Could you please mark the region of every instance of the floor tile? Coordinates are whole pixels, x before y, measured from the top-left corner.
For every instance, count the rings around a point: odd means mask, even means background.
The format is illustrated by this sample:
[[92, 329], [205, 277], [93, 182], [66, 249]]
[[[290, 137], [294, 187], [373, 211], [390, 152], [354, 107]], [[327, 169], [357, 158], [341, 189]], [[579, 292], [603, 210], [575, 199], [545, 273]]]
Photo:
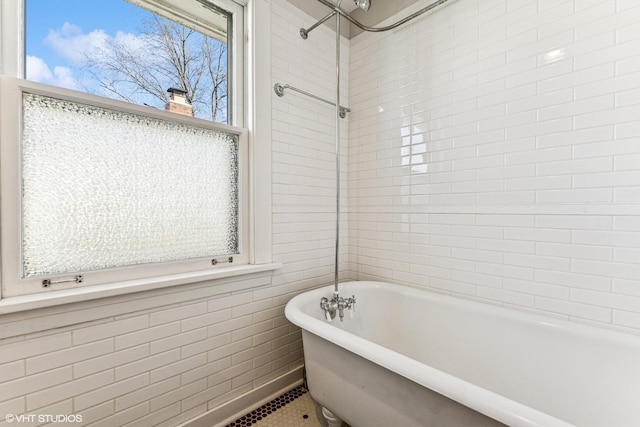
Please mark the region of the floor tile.
[[[321, 407], [313, 400], [308, 392], [302, 385], [287, 392], [259, 408], [247, 414], [226, 426], [227, 427], [325, 427], [325, 422], [321, 414]], [[342, 427], [349, 427], [346, 423]]]

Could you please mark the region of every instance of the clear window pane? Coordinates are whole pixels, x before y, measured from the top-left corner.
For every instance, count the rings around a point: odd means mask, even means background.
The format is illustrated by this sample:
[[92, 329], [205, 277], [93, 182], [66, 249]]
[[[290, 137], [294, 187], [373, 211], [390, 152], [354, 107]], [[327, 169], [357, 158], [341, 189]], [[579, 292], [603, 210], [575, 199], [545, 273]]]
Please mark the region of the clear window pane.
[[[229, 112], [229, 38], [231, 22], [230, 14], [206, 2], [187, 0], [175, 3], [176, 13], [165, 11], [168, 16], [162, 16], [122, 0], [26, 0], [26, 64], [25, 77], [30, 80], [171, 111], [228, 124]], [[176, 88], [184, 92], [180, 100], [170, 99], [169, 88]]]
[[22, 150], [22, 239], [23, 277], [93, 270], [150, 263], [173, 261], [238, 253], [238, 136], [233, 134], [31, 94], [25, 93]]

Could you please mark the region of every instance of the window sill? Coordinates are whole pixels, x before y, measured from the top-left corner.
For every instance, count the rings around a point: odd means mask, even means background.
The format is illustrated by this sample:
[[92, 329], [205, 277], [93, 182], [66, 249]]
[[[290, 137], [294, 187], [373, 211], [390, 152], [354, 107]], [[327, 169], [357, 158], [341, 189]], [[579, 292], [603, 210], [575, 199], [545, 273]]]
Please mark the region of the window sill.
[[214, 270], [202, 271], [142, 279], [78, 288], [5, 298], [0, 301], [0, 315], [66, 304], [116, 296], [183, 285], [217, 279], [227, 278], [275, 270], [283, 266], [279, 263], [268, 263], [256, 265], [247, 265], [219, 268]]

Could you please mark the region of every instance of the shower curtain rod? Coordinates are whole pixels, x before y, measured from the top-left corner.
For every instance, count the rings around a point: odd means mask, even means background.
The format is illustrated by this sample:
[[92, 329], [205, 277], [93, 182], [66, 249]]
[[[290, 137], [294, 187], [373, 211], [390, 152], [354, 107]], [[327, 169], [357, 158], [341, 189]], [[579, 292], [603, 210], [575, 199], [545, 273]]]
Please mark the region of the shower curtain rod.
[[[312, 98], [323, 102], [333, 106], [337, 105], [333, 102], [314, 94], [295, 87], [288, 84], [284, 84], [276, 83], [274, 86], [274, 92], [280, 97], [284, 97], [284, 89], [289, 89]], [[351, 111], [348, 107], [339, 106], [339, 114], [341, 118], [345, 118], [347, 113]]]
[[373, 27], [365, 26], [345, 12], [340, 7], [333, 4], [327, 0], [316, 0], [334, 11], [322, 19], [312, 26], [307, 29], [301, 28], [299, 33], [304, 40], [308, 37], [308, 33], [323, 23], [332, 16], [336, 14], [336, 13], [342, 16], [362, 30], [369, 32], [382, 32], [392, 30], [405, 23], [449, 1], [450, 0], [439, 0], [396, 22], [388, 26], [380, 27]]

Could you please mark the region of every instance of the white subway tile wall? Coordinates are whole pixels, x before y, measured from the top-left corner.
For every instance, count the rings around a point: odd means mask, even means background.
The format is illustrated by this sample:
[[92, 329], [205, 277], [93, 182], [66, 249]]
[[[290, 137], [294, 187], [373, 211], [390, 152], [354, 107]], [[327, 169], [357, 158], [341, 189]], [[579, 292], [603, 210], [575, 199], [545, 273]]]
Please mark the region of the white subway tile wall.
[[[443, 292], [511, 307], [640, 333], [640, 24], [640, 2], [615, 0], [489, 0], [457, 0], [391, 33], [362, 34], [351, 40], [349, 163], [350, 217], [350, 268], [354, 277], [405, 282]], [[411, 11], [431, 2], [420, 1]]]
[[[292, 296], [302, 291], [331, 283], [333, 276], [335, 209], [335, 133], [332, 108], [289, 92], [283, 99], [273, 95], [273, 259], [285, 265], [273, 274], [265, 273], [162, 290], [70, 305], [67, 312], [48, 315], [50, 309], [0, 316], [0, 370], [0, 414], [81, 414], [84, 422], [73, 425], [104, 426], [174, 426], [192, 419], [301, 366], [303, 357], [300, 331], [284, 318], [284, 306]], [[335, 67], [334, 32], [323, 26], [312, 33], [308, 42], [303, 42], [298, 33], [300, 27], [312, 24], [315, 20], [285, 2], [272, 2], [273, 82], [288, 83], [331, 99], [335, 96]], [[347, 150], [348, 120], [343, 120], [343, 204], [347, 203]], [[343, 217], [342, 277], [347, 275], [347, 213]], [[344, 104], [348, 98], [348, 43], [343, 41]], [[10, 425], [1, 417], [0, 426]]]
[[[288, 291], [293, 292], [333, 281], [334, 273], [336, 210], [336, 114], [335, 107], [286, 89], [283, 97], [274, 96], [272, 105], [273, 187], [273, 246], [274, 260], [283, 263], [283, 268], [277, 271], [273, 280], [276, 287], [287, 284]], [[306, 41], [300, 37], [299, 30], [317, 22], [287, 2], [272, 2], [273, 17], [272, 28], [272, 83], [288, 84], [334, 102], [336, 95], [336, 71], [335, 32], [322, 25], [310, 33]], [[340, 252], [339, 274], [341, 279], [348, 277], [348, 178], [347, 141], [349, 119], [341, 119], [340, 164], [341, 197]], [[349, 41], [343, 38], [341, 42], [341, 104], [346, 105], [349, 98]], [[287, 303], [279, 298], [279, 303]]]
[[[300, 333], [285, 321], [283, 314], [284, 295], [289, 291], [284, 285], [277, 291], [271, 287], [271, 275], [258, 274], [246, 279], [253, 290], [242, 290], [244, 280], [228, 281], [228, 288], [238, 288], [237, 292], [225, 290], [225, 281], [198, 285], [191, 289], [165, 292], [164, 303], [155, 308], [54, 330], [12, 337], [0, 341], [0, 410], [5, 414], [82, 414], [83, 425], [175, 425], [201, 414], [255, 387], [292, 370], [302, 363]], [[13, 315], [13, 324], [46, 321], [47, 316], [31, 319]], [[212, 296], [193, 299], [204, 294], [202, 289], [207, 289]], [[214, 295], [216, 286], [223, 286], [223, 292]], [[261, 294], [270, 289], [273, 296], [267, 297]]]
[[[481, 301], [640, 333], [640, 29], [640, 4], [635, 0], [458, 0], [390, 33], [360, 35], [350, 41], [342, 40], [342, 102], [353, 110], [341, 123], [341, 278], [379, 279], [410, 284]], [[332, 282], [335, 228], [335, 121], [333, 108], [290, 91], [282, 98], [272, 95], [272, 157], [273, 255], [284, 267], [276, 272], [205, 283], [70, 305], [65, 312], [46, 309], [0, 317], [0, 413], [83, 414], [83, 426], [174, 426], [202, 414], [302, 365], [303, 357], [300, 332], [283, 318], [284, 305], [294, 294]], [[287, 83], [330, 99], [335, 97], [334, 32], [321, 25], [303, 42], [297, 32], [316, 21], [284, 1], [271, 1], [272, 83]], [[423, 0], [394, 18], [427, 4]]]

